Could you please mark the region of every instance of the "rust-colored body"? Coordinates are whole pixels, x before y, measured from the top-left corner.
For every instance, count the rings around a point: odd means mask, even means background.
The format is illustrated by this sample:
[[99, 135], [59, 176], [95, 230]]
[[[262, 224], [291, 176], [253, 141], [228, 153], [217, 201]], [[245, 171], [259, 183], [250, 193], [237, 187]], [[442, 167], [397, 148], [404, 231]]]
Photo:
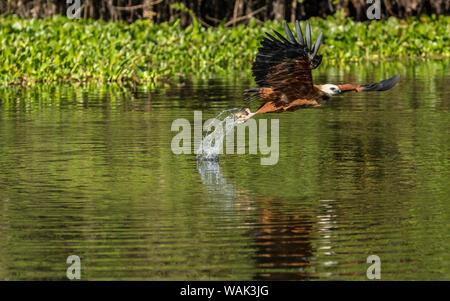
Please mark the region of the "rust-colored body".
[[278, 113], [288, 111], [293, 111], [304, 108], [316, 107], [326, 102], [328, 98], [317, 86], [312, 86], [312, 89], [302, 89], [308, 91], [302, 97], [302, 98], [291, 100], [284, 93], [275, 90], [271, 88], [262, 88], [259, 90], [258, 97], [266, 101], [255, 113], [257, 114], [270, 113]]
[[270, 101], [269, 101], [265, 103], [255, 112], [256, 114], [269, 113], [276, 113], [288, 111], [293, 111], [304, 108], [321, 106], [318, 102], [314, 100], [299, 99], [292, 102], [282, 105], [277, 106], [276, 102]]

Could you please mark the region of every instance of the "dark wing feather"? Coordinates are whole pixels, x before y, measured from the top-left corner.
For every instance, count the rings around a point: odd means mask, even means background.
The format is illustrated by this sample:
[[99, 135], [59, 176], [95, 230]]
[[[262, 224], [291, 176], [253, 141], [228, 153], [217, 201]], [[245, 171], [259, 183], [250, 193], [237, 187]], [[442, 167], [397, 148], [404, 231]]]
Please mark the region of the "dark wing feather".
[[400, 74], [398, 74], [390, 78], [376, 83], [375, 83], [364, 85], [344, 84], [338, 85], [338, 86], [342, 93], [353, 91], [362, 92], [381, 91], [385, 91], [390, 89], [396, 85], [399, 82], [400, 78]]
[[297, 42], [294, 37], [287, 23], [288, 22], [284, 22], [284, 27], [286, 36], [288, 37], [291, 43], [296, 44], [297, 44]]
[[[252, 70], [255, 81], [260, 87], [269, 87], [284, 94], [286, 97], [283, 99], [288, 102], [298, 99], [306, 97], [314, 92], [311, 70], [317, 68], [320, 64], [322, 60], [322, 56], [317, 54], [319, 48], [322, 40], [322, 33], [321, 33], [312, 50], [311, 45], [310, 28], [308, 23], [306, 34], [306, 41], [301, 40], [297, 41], [286, 23], [284, 27], [287, 39], [277, 32], [274, 33], [281, 39], [278, 39], [267, 33], [261, 42], [261, 46], [258, 50], [255, 60], [252, 66]], [[297, 38], [303, 38], [300, 27], [296, 22]]]
[[361, 89], [361, 91], [385, 91], [390, 89], [397, 84], [400, 79], [400, 75], [398, 74], [388, 79], [384, 80], [383, 80], [377, 83], [373, 83], [368, 85], [360, 85]]
[[308, 21], [306, 21], [305, 30], [305, 38], [306, 44], [309, 50], [310, 48], [311, 50], [311, 30], [310, 25]]
[[299, 21], [296, 21], [295, 24], [296, 31], [298, 42], [301, 46], [302, 44], [303, 46], [304, 42], [302, 31], [300, 26]]

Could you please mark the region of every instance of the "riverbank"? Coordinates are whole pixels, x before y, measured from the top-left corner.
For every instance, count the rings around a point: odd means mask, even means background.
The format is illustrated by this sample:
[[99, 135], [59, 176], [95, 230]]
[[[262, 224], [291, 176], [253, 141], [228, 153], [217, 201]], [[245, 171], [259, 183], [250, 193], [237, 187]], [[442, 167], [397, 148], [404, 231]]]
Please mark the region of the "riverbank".
[[[249, 70], [264, 31], [282, 30], [282, 22], [266, 22], [263, 26], [252, 22], [248, 25], [241, 25], [231, 29], [219, 28], [206, 28], [198, 23], [183, 29], [177, 21], [156, 25], [150, 22], [138, 20], [134, 23], [73, 20], [61, 16], [45, 19], [23, 19], [13, 16], [0, 16], [0, 62], [0, 85], [29, 85], [40, 82], [88, 82], [131, 81], [137, 83], [146, 83], [188, 77], [205, 77]], [[440, 16], [413, 18], [402, 20], [391, 18], [387, 20], [364, 22], [355, 22], [338, 14], [326, 19], [310, 18], [314, 39], [322, 30], [324, 34], [323, 45], [320, 52], [324, 57], [324, 63], [371, 60], [376, 61], [412, 57], [423, 57], [450, 56], [450, 42], [448, 36], [450, 25], [450, 17]]]

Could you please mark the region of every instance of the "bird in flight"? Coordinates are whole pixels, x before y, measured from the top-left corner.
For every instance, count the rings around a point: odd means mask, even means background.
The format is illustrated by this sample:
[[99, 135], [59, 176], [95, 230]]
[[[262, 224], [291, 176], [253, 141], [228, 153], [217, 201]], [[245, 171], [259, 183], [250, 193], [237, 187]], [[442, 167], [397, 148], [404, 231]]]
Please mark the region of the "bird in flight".
[[314, 85], [312, 77], [312, 70], [318, 67], [322, 61], [322, 56], [317, 54], [324, 36], [321, 32], [312, 47], [310, 23], [306, 21], [304, 38], [298, 20], [295, 25], [297, 41], [285, 21], [284, 28], [286, 36], [274, 31], [279, 40], [267, 32], [262, 42], [252, 66], [252, 74], [259, 87], [246, 90], [245, 93], [250, 96], [255, 96], [265, 102], [253, 113], [247, 108], [238, 112], [237, 117], [240, 122], [245, 122], [256, 114], [273, 113], [288, 111], [293, 111], [303, 108], [322, 106], [331, 96], [351, 91], [361, 92], [390, 90], [399, 81], [400, 75], [398, 74], [389, 79], [367, 85], [343, 84], [338, 85], [332, 84]]

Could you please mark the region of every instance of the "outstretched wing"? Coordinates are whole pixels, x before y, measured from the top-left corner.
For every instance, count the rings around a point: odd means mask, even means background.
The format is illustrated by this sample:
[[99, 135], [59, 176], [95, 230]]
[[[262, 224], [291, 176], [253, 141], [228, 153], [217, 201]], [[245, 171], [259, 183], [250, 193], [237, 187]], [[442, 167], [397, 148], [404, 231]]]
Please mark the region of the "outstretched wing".
[[284, 27], [287, 39], [277, 32], [274, 32], [278, 39], [267, 33], [262, 41], [254, 62], [252, 66], [252, 70], [255, 81], [260, 87], [265, 87], [272, 88], [274, 91], [284, 96], [279, 99], [284, 102], [290, 102], [296, 99], [306, 98], [310, 97], [313, 93], [317, 92], [313, 85], [311, 70], [317, 68], [320, 64], [322, 60], [322, 56], [317, 54], [324, 34], [320, 33], [313, 47], [311, 47], [311, 29], [308, 21], [306, 22], [305, 33], [305, 40], [303, 36], [298, 20], [295, 24], [296, 29], [297, 41], [294, 37], [286, 22]]
[[399, 74], [396, 75], [390, 78], [379, 82], [366, 85], [358, 85], [348, 84], [338, 85], [338, 86], [341, 91], [341, 93], [353, 91], [362, 92], [381, 91], [385, 91], [390, 89], [395, 86], [398, 82], [400, 78]]

